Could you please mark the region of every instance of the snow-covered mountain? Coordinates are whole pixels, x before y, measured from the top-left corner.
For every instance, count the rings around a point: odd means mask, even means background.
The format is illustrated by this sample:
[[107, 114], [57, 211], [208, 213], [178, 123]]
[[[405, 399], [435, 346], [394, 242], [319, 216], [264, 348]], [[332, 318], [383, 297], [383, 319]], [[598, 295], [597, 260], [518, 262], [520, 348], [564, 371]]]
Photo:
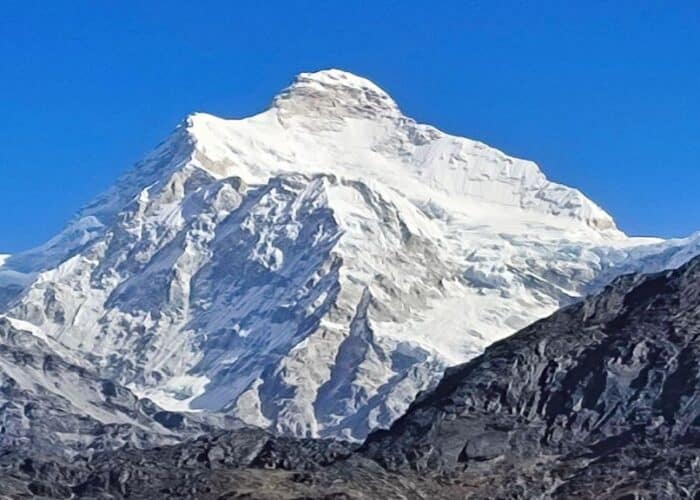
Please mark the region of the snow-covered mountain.
[[0, 265], [0, 309], [9, 316], [28, 323], [71, 354], [89, 353], [98, 372], [171, 410], [224, 410], [246, 422], [301, 436], [341, 436], [360, 440], [374, 427], [387, 425], [402, 413], [418, 391], [433, 385], [445, 367], [473, 358], [489, 344], [595, 289], [622, 272], [678, 266], [700, 251], [700, 234], [683, 240], [629, 238], [616, 228], [613, 218], [577, 190], [549, 181], [534, 162], [513, 158], [482, 143], [450, 135], [405, 117], [388, 94], [369, 81], [340, 70], [301, 74], [262, 114], [235, 121], [199, 113], [189, 116], [170, 137], [82, 211], [62, 232], [41, 247], [6, 258]]

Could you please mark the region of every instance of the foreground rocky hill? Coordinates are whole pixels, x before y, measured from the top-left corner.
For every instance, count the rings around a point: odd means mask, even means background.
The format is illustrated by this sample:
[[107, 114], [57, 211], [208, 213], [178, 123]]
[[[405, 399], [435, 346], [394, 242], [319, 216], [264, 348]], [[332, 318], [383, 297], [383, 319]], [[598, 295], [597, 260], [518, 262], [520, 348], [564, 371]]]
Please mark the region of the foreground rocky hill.
[[644, 276], [632, 275], [619, 278], [597, 295], [561, 310], [487, 349], [484, 355], [464, 365], [449, 370], [435, 390], [420, 397], [390, 429], [372, 434], [362, 450], [390, 470], [447, 473], [461, 472], [468, 477], [482, 477], [481, 493], [496, 495], [621, 498], [691, 498], [700, 493], [700, 342], [700, 258], [677, 270]]
[[43, 494], [48, 497], [123, 498], [549, 498], [652, 499], [699, 498], [700, 483], [700, 257], [676, 270], [648, 275], [628, 275], [617, 279], [599, 294], [561, 310], [488, 348], [482, 356], [448, 371], [435, 389], [420, 396], [390, 429], [373, 433], [360, 448], [338, 442], [273, 437], [262, 430], [239, 430], [206, 436], [183, 444], [144, 450], [129, 449], [95, 454], [92, 458], [48, 462], [16, 451], [0, 457], [0, 481], [10, 498]]

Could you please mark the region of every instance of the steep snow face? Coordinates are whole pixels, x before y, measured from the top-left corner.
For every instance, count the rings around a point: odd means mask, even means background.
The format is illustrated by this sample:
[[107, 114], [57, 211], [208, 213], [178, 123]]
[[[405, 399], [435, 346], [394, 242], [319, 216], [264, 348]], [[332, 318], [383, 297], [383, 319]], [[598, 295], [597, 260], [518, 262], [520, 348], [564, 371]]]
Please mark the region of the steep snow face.
[[262, 114], [240, 120], [225, 120], [201, 113], [190, 116], [163, 144], [77, 215], [62, 233], [40, 248], [8, 258], [0, 270], [0, 297], [9, 316], [35, 325], [42, 334], [72, 353], [90, 353], [99, 372], [170, 409], [225, 410], [249, 423], [300, 436], [339, 436], [357, 440], [398, 417], [418, 391], [431, 386], [446, 366], [467, 360], [495, 341], [594, 289], [620, 272], [678, 264], [700, 249], [700, 236], [681, 241], [629, 239], [616, 228], [612, 218], [578, 191], [549, 181], [533, 162], [512, 158], [481, 143], [449, 135], [403, 116], [395, 102], [373, 83], [339, 70], [300, 75]]
[[197, 114], [188, 118], [188, 129], [208, 162], [202, 166], [216, 175], [236, 175], [260, 181], [281, 172], [328, 173], [378, 182], [402, 195], [415, 204], [430, 202], [473, 217], [499, 215], [503, 220], [530, 218], [540, 222], [544, 219], [559, 227], [580, 221], [608, 237], [621, 237], [611, 217], [576, 190], [548, 181], [534, 162], [512, 158], [481, 143], [445, 134], [430, 126], [418, 124], [403, 115], [389, 96], [369, 81], [337, 70], [300, 75], [292, 85], [276, 97], [270, 110], [247, 120], [223, 120], [209, 115]]

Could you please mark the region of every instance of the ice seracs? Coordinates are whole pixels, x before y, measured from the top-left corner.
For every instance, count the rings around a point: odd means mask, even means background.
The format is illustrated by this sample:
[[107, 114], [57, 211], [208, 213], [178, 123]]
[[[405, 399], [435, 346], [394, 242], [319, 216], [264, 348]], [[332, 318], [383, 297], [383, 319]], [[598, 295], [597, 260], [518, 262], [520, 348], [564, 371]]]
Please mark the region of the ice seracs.
[[[698, 250], [698, 238], [675, 242], [639, 240], [623, 235], [609, 215], [579, 191], [548, 180], [535, 163], [511, 157], [479, 142], [450, 135], [404, 116], [391, 98], [368, 80], [337, 70], [301, 74], [262, 114], [232, 121], [201, 113], [191, 115], [161, 145], [79, 213], [61, 234], [39, 249], [14, 255], [0, 268], [0, 295], [6, 315], [30, 323], [70, 352], [90, 353], [99, 372], [170, 409], [224, 410], [250, 423], [301, 436], [343, 436], [355, 440], [398, 417], [417, 392], [433, 384], [445, 367], [473, 357], [487, 345], [593, 290], [620, 272], [679, 263]], [[11, 284], [2, 278], [14, 273], [24, 278]]]

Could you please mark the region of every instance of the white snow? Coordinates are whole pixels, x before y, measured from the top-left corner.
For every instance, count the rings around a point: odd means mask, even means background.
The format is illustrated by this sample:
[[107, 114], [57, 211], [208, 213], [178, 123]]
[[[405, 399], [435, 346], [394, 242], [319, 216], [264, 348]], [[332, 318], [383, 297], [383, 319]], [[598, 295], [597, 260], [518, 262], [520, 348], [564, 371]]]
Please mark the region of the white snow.
[[206, 376], [197, 376], [183, 375], [170, 378], [164, 385], [154, 388], [143, 389], [137, 385], [132, 383], [129, 388], [140, 398], [148, 398], [164, 409], [171, 411], [179, 412], [191, 410], [189, 406], [192, 400], [204, 393], [209, 380]]
[[5, 319], [16, 329], [30, 333], [35, 336], [43, 340], [47, 338], [43, 333], [40, 328], [33, 324], [29, 322], [10, 317], [6, 315], [0, 313], [0, 319]]

